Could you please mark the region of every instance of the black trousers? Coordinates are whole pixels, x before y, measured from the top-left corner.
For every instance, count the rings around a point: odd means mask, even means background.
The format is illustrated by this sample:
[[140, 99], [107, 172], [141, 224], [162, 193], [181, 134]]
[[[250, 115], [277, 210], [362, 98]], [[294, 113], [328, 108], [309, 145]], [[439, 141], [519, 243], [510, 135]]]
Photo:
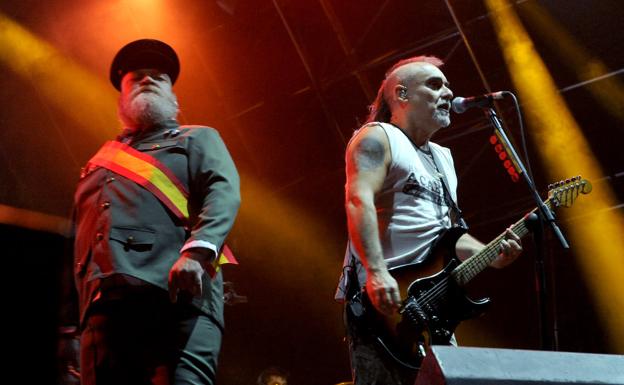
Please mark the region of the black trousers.
[[143, 293], [125, 298], [99, 300], [93, 305], [85, 322], [81, 338], [81, 376], [83, 385], [174, 385], [199, 384], [214, 385], [216, 377], [217, 360], [222, 338], [222, 330], [213, 320], [188, 303], [171, 304], [165, 292], [160, 293]]
[[361, 304], [354, 302], [347, 302], [344, 311], [344, 318], [349, 348], [353, 380], [355, 385], [413, 385], [417, 375], [417, 371], [404, 368], [390, 358], [377, 342], [373, 329], [379, 327], [371, 317], [362, 312]]

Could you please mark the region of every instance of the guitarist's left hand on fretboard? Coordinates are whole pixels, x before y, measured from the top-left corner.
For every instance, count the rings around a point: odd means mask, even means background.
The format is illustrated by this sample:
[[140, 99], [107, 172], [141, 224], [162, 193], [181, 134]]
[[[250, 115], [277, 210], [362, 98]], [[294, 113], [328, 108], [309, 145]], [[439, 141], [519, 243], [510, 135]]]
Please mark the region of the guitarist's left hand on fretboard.
[[500, 246], [501, 249], [499, 255], [490, 265], [491, 266], [497, 268], [501, 268], [505, 267], [510, 264], [518, 258], [523, 251], [521, 239], [518, 235], [513, 232], [510, 226], [504, 234], [504, 239], [501, 241]]
[[[501, 236], [501, 241], [498, 246], [500, 250], [497, 250], [498, 257], [489, 265], [496, 268], [502, 268], [512, 263], [522, 252], [522, 247], [521, 238], [511, 230], [513, 226], [512, 224]], [[482, 251], [487, 246], [468, 233], [464, 233], [457, 241], [455, 248], [455, 252], [458, 258], [462, 261]]]

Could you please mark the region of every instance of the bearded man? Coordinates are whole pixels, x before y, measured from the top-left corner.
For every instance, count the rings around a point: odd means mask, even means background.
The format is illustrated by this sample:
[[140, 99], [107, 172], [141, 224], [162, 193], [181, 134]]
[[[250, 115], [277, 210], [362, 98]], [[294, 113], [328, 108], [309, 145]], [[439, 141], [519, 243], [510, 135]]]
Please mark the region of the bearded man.
[[119, 116], [125, 130], [115, 141], [107, 142], [83, 169], [75, 195], [74, 216], [74, 276], [79, 298], [81, 337], [81, 379], [83, 384], [214, 384], [223, 328], [223, 290], [219, 262], [225, 239], [233, 224], [240, 204], [239, 179], [235, 166], [216, 129], [199, 126], [181, 126], [177, 123], [178, 103], [172, 88], [179, 74], [179, 61], [176, 53], [169, 45], [157, 40], [143, 39], [129, 43], [116, 54], [110, 70], [110, 80], [119, 92]]

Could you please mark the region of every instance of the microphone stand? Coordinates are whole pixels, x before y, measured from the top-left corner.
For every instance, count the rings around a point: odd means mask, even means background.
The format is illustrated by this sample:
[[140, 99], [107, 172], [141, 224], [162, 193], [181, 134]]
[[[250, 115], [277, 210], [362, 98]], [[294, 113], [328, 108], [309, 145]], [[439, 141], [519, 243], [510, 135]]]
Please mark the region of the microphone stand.
[[519, 169], [519, 173], [523, 176], [536, 203], [538, 216], [532, 219], [526, 218], [531, 223], [528, 227], [532, 229], [535, 235], [534, 239], [536, 243], [536, 255], [535, 268], [536, 290], [538, 305], [539, 331], [542, 349], [549, 350], [553, 348], [557, 348], [548, 338], [545, 333], [546, 327], [546, 276], [544, 266], [544, 256], [543, 233], [542, 229], [545, 223], [551, 228], [564, 249], [569, 249], [569, 245], [556, 222], [553, 213], [545, 204], [542, 200], [533, 182], [520, 158], [505, 132], [501, 122], [493, 108], [490, 107], [486, 109], [486, 114], [490, 120], [511, 159]]

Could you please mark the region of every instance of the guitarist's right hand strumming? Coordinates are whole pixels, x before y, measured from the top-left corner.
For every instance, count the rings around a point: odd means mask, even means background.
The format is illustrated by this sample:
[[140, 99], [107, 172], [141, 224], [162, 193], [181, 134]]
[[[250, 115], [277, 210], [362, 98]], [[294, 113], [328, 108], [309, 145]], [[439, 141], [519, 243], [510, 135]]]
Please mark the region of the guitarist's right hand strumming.
[[391, 317], [400, 308], [401, 300], [398, 284], [395, 278], [390, 274], [386, 268], [372, 269], [367, 270], [367, 274], [366, 289], [368, 297], [376, 309], [380, 312]]

